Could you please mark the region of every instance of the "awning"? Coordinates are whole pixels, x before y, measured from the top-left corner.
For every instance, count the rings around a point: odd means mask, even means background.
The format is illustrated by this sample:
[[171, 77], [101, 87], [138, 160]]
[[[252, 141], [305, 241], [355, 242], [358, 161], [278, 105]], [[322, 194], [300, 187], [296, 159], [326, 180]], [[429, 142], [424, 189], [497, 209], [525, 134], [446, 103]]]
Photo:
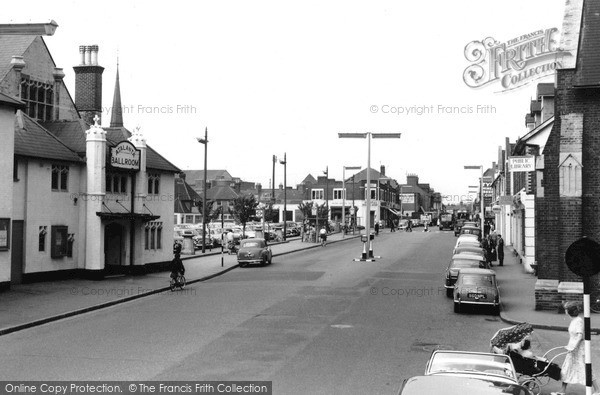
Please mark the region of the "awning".
[[419, 209], [419, 211], [421, 214], [425, 214], [425, 212], [422, 206], [420, 206]]
[[388, 210], [393, 214], [399, 217], [401, 216], [401, 213], [398, 211], [394, 209], [387, 207]]
[[143, 213], [118, 213], [100, 212], [95, 213], [102, 219], [111, 220], [117, 220], [121, 219], [132, 220], [140, 220], [144, 222], [152, 221], [160, 218], [160, 215], [155, 215]]

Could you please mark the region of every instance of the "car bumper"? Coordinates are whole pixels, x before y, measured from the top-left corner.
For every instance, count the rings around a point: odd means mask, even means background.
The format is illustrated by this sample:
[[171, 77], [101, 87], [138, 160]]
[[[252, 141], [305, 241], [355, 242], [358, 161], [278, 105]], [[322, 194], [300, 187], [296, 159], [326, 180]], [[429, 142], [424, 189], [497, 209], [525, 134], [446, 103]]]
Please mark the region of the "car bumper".
[[257, 258], [259, 259], [238, 259], [238, 263], [261, 263], [265, 260], [261, 258]]
[[456, 300], [453, 302], [461, 304], [480, 305], [495, 306], [499, 306], [499, 302], [494, 302], [496, 301], [491, 302], [487, 301], [481, 301], [463, 300]]

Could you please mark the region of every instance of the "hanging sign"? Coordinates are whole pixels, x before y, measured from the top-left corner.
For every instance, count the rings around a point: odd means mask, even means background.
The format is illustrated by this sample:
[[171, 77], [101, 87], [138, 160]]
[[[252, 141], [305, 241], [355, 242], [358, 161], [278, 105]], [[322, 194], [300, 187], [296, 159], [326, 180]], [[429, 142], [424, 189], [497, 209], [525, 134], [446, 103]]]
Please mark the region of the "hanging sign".
[[113, 168], [117, 168], [134, 171], [140, 171], [140, 150], [136, 148], [133, 144], [128, 141], [120, 141], [115, 147], [111, 147], [110, 152], [110, 164]]

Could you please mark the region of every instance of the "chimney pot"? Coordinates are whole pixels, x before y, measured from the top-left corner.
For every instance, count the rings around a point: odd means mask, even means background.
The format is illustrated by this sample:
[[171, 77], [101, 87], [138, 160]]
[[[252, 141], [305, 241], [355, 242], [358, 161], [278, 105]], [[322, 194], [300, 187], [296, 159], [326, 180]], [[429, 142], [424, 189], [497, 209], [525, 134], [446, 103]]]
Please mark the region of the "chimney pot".
[[91, 63], [91, 46], [85, 46], [85, 60], [84, 64], [86, 65], [90, 65]]
[[85, 47], [84, 45], [80, 45], [79, 47], [80, 57], [80, 65], [85, 65]]
[[98, 65], [98, 49], [99, 49], [98, 45], [92, 45], [91, 47], [90, 45], [91, 57], [91, 65]]

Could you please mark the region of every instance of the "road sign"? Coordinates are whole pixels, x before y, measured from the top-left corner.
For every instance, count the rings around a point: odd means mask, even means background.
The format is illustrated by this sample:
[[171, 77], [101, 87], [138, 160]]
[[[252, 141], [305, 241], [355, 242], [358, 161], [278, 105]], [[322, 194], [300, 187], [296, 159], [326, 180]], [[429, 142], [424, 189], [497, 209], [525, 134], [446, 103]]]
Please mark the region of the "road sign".
[[257, 209], [256, 212], [256, 217], [262, 217], [263, 215], [263, 210], [261, 209]]
[[565, 255], [565, 261], [570, 270], [577, 275], [583, 277], [592, 276], [600, 272], [600, 244], [589, 238], [584, 237], [572, 243], [568, 248]]

